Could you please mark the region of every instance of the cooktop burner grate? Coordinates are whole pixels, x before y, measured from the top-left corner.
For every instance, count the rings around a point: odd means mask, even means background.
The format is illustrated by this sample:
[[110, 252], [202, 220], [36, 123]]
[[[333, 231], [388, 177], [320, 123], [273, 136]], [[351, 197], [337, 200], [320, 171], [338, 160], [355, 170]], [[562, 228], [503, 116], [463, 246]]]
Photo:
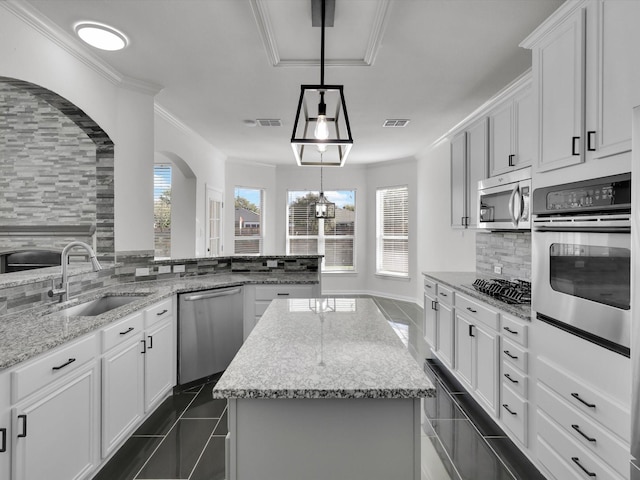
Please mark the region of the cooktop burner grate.
[[473, 285], [474, 289], [480, 292], [491, 296], [507, 303], [514, 304], [531, 304], [531, 286], [530, 282], [523, 280], [510, 281], [502, 279], [478, 279], [474, 281]]

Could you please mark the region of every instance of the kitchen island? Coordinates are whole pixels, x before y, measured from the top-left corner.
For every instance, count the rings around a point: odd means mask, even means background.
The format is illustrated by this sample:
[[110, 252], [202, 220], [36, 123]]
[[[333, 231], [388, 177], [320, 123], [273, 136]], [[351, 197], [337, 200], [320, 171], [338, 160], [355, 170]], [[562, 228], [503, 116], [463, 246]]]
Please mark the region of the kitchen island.
[[228, 398], [227, 480], [259, 479], [266, 480], [330, 479], [369, 480], [395, 479], [420, 480], [420, 398], [436, 395], [434, 387], [423, 371], [411, 356], [375, 304], [371, 299], [330, 298], [274, 300], [213, 390], [213, 398]]

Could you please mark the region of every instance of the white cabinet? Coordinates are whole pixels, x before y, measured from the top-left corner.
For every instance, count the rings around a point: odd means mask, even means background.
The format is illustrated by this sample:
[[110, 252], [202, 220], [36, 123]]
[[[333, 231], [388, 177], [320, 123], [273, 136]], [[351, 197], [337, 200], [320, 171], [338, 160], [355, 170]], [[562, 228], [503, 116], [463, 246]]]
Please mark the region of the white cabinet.
[[86, 478], [99, 463], [99, 373], [98, 362], [94, 359], [20, 402], [13, 409], [13, 437], [14, 441], [13, 480], [71, 480]]
[[451, 369], [454, 367], [454, 343], [455, 321], [453, 305], [454, 299], [454, 291], [438, 283], [437, 288], [437, 297], [434, 305], [436, 312], [435, 311], [436, 328], [435, 353], [445, 366]]
[[102, 330], [103, 342], [108, 347], [102, 359], [102, 456], [106, 457], [123, 441], [144, 416], [144, 376], [143, 313], [137, 313]]
[[10, 444], [12, 436], [11, 431], [10, 384], [10, 378], [8, 372], [0, 372], [0, 478], [5, 479], [10, 478], [11, 455], [12, 451]]
[[640, 62], [635, 47], [640, 41], [640, 35], [636, 24], [640, 14], [640, 2], [603, 0], [568, 1], [521, 44], [531, 49], [537, 110], [538, 146], [538, 171], [545, 171], [617, 154], [630, 150], [631, 124], [630, 108], [640, 103], [640, 94], [637, 87], [640, 81]]
[[144, 398], [145, 412], [151, 411], [159, 402], [163, 400], [167, 393], [176, 383], [176, 358], [175, 327], [172, 318], [166, 318], [146, 330], [146, 349], [144, 357]]
[[435, 350], [438, 346], [436, 341], [437, 335], [437, 298], [436, 294], [437, 284], [430, 280], [425, 278], [424, 281], [423, 328], [424, 338], [428, 345]]
[[463, 132], [454, 137], [451, 143], [451, 226], [464, 228], [477, 226], [478, 221], [477, 194], [477, 181], [487, 178], [488, 140], [488, 119], [483, 117], [473, 123]]
[[517, 89], [509, 95], [507, 99], [502, 101], [489, 112], [489, 176], [495, 176], [531, 165], [535, 154], [534, 106], [530, 77], [525, 77], [524, 81], [518, 83]]

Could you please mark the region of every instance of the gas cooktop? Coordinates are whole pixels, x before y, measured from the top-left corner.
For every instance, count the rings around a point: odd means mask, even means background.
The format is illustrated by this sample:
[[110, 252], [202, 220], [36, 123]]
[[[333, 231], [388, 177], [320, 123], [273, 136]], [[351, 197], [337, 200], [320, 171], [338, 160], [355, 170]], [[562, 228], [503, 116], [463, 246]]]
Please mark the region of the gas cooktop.
[[496, 278], [492, 279], [482, 279], [478, 278], [473, 283], [473, 288], [477, 291], [489, 295], [506, 303], [518, 305], [525, 305], [531, 303], [531, 284], [529, 281], [521, 280], [510, 281]]

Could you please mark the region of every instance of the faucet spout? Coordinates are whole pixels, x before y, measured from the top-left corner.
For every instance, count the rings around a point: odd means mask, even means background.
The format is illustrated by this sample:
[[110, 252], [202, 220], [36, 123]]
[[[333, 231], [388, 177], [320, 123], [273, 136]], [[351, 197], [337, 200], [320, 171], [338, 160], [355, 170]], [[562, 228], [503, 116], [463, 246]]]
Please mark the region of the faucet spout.
[[63, 248], [61, 256], [62, 280], [60, 289], [56, 289], [54, 284], [53, 288], [48, 293], [49, 298], [56, 295], [61, 297], [61, 301], [66, 301], [68, 298], [68, 273], [69, 253], [72, 248], [77, 247], [83, 247], [87, 252], [94, 271], [100, 271], [102, 268], [97, 258], [95, 253], [89, 245], [83, 242], [77, 241], [72, 241]]

